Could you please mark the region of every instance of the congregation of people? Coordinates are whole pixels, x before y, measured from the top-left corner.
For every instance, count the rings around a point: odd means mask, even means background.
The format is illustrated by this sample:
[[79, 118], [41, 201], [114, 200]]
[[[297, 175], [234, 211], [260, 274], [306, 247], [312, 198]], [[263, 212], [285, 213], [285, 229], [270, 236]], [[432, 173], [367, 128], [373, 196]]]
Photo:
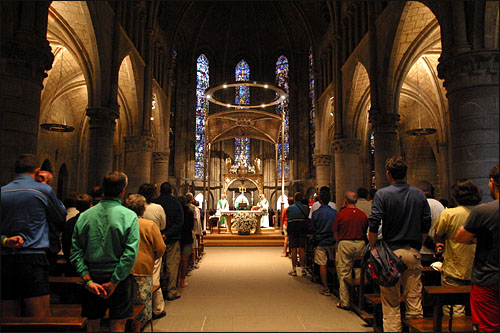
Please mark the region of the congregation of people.
[[[309, 203], [300, 191], [296, 193], [282, 213], [285, 237], [282, 257], [291, 256], [292, 268], [288, 275], [297, 276], [297, 266], [301, 266], [301, 277], [311, 275], [305, 267], [319, 267], [320, 294], [330, 296], [332, 291], [328, 283], [327, 264], [333, 262], [338, 280], [338, 309], [351, 310], [352, 300], [345, 280], [353, 277], [359, 279], [361, 270], [354, 267], [355, 258], [364, 258], [366, 252], [373, 249], [378, 240], [383, 240], [407, 268], [393, 287], [380, 286], [383, 322], [383, 330], [387, 332], [401, 332], [402, 328], [400, 303], [402, 294], [405, 306], [404, 318], [423, 318], [423, 282], [427, 282], [422, 273], [423, 266], [430, 266], [441, 273], [437, 284], [444, 286], [456, 286], [471, 285], [470, 308], [473, 328], [482, 332], [499, 330], [499, 263], [498, 258], [499, 196], [500, 174], [498, 165], [493, 167], [488, 176], [492, 202], [480, 204], [482, 197], [481, 189], [471, 180], [458, 180], [451, 189], [452, 202], [434, 199], [434, 188], [428, 181], [422, 180], [414, 187], [406, 183], [407, 165], [402, 157], [391, 157], [386, 162], [386, 175], [390, 185], [375, 191], [362, 188], [344, 193], [343, 205], [338, 211], [335, 203], [331, 202], [332, 195], [329, 188], [324, 185]], [[458, 317], [466, 316], [466, 307], [462, 305], [443, 306], [443, 314]], [[313, 248], [313, 265], [307, 262], [306, 247]]]
[[142, 184], [136, 192], [129, 192], [127, 175], [122, 172], [114, 171], [105, 176], [101, 185], [94, 186], [91, 193], [71, 193], [60, 201], [52, 189], [52, 173], [38, 168], [36, 155], [23, 153], [16, 161], [15, 168], [17, 176], [13, 181], [1, 188], [1, 241], [2, 247], [1, 268], [2, 316], [50, 317], [50, 303], [51, 299], [49, 276], [60, 273], [58, 259], [63, 257], [67, 263], [63, 269], [63, 275], [81, 277], [86, 290], [81, 295], [81, 316], [87, 318], [87, 331], [99, 332], [101, 320], [109, 309], [109, 327], [111, 331], [125, 332], [127, 319], [132, 317], [135, 305], [144, 305], [143, 310], [134, 319], [130, 328], [134, 331], [140, 331], [148, 321], [166, 316], [165, 300], [173, 301], [182, 297], [178, 289], [187, 287], [186, 277], [189, 271], [198, 268], [202, 216], [191, 192], [176, 199], [172, 193], [172, 186], [167, 182], [161, 184], [159, 197], [154, 184]]
[[[49, 275], [53, 273], [58, 259], [62, 255], [70, 264], [64, 274], [82, 277], [85, 288], [81, 298], [82, 316], [88, 318], [87, 331], [99, 332], [101, 320], [109, 309], [110, 331], [124, 331], [127, 318], [132, 316], [135, 304], [145, 305], [133, 324], [133, 330], [140, 331], [146, 322], [166, 315], [165, 300], [172, 301], [181, 298], [180, 289], [188, 286], [187, 277], [190, 270], [198, 267], [203, 214], [191, 192], [176, 199], [170, 182], [161, 183], [158, 196], [155, 184], [143, 184], [134, 192], [129, 192], [127, 175], [117, 171], [111, 172], [104, 177], [102, 184], [94, 187], [91, 193], [71, 193], [60, 202], [52, 189], [52, 174], [47, 171], [40, 171], [35, 154], [23, 154], [15, 163], [16, 179], [1, 188], [1, 246], [2, 310], [4, 314], [38, 317], [50, 315], [50, 296]], [[445, 206], [433, 197], [433, 187], [428, 181], [420, 181], [416, 188], [406, 183], [407, 164], [400, 156], [386, 160], [386, 175], [390, 185], [375, 192], [362, 188], [344, 193], [343, 206], [338, 210], [329, 187], [323, 186], [311, 203], [298, 191], [282, 212], [285, 241], [282, 257], [291, 257], [290, 277], [298, 277], [297, 268], [301, 268], [301, 276], [309, 276], [306, 249], [309, 245], [314, 248], [313, 262], [318, 266], [322, 295], [331, 296], [326, 266], [333, 261], [338, 280], [339, 309], [351, 310], [352, 302], [345, 280], [361, 273], [354, 265], [354, 260], [373, 248], [382, 238], [407, 267], [396, 284], [390, 287], [380, 286], [384, 331], [402, 331], [400, 304], [401, 291], [404, 298], [406, 319], [423, 317], [422, 298], [423, 279], [422, 267], [431, 265], [441, 272], [440, 285], [445, 286], [471, 285], [470, 308], [473, 323], [481, 331], [499, 331], [498, 203], [500, 179], [499, 165], [494, 166], [488, 176], [492, 202], [481, 204], [481, 189], [471, 180], [459, 180], [451, 187], [452, 203]], [[452, 308], [444, 307], [443, 311], [454, 316], [465, 316], [466, 308], [460, 304]], [[224, 195], [217, 205], [226, 210], [227, 201]], [[154, 292], [154, 286], [162, 286]]]

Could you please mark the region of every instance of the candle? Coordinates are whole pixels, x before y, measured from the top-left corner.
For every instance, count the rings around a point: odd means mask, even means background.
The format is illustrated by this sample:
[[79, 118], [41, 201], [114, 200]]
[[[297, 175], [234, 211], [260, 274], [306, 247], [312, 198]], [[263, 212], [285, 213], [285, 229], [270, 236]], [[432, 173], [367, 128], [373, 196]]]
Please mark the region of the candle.
[[252, 206], [254, 202], [254, 197], [253, 196], [254, 194], [252, 190], [251, 197], [251, 202]]

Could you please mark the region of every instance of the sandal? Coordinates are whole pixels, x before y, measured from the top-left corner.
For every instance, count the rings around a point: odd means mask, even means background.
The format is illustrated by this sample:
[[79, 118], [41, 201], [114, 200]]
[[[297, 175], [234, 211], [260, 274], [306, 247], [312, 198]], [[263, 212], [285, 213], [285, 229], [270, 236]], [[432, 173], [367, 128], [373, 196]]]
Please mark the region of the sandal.
[[344, 310], [349, 310], [352, 308], [348, 307], [345, 307], [343, 306], [339, 303], [336, 304], [337, 308]]
[[320, 293], [321, 294], [325, 296], [331, 296], [330, 290], [328, 289], [323, 289], [325, 290], [321, 290]]

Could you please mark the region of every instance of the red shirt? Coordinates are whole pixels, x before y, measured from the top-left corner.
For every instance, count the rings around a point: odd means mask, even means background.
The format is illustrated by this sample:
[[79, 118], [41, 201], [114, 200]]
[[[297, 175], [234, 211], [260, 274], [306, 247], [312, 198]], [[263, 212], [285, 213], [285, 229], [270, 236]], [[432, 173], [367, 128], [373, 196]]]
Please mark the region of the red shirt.
[[368, 220], [367, 216], [364, 212], [357, 208], [344, 208], [338, 213], [336, 217], [332, 228], [334, 233], [338, 233], [338, 237], [337, 241], [344, 240], [361, 240], [365, 239], [368, 225]]
[[282, 219], [284, 227], [285, 226], [287, 226], [288, 219], [286, 213], [286, 212], [288, 208], [287, 206], [286, 208], [284, 208], [282, 215]]

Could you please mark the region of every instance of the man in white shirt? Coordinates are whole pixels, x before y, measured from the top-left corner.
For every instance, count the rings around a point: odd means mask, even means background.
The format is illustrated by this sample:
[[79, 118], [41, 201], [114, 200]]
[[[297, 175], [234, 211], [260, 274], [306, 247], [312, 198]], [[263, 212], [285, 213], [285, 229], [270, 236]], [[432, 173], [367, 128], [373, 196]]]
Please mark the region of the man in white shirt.
[[[312, 213], [321, 207], [321, 203], [318, 201], [316, 201], [311, 207], [308, 218], [311, 219], [312, 217]], [[324, 192], [328, 192], [330, 195], [330, 190], [328, 186], [322, 186], [320, 189], [320, 193]], [[337, 207], [335, 203], [331, 201], [327, 205], [336, 210], [337, 210]], [[330, 196], [330, 200], [331, 200], [331, 194]]]
[[[431, 210], [431, 226], [428, 232], [428, 237], [433, 239], [434, 237], [435, 231], [433, 227], [438, 218], [441, 213], [445, 209], [443, 205], [437, 200], [433, 198], [434, 190], [432, 184], [427, 181], [420, 181], [416, 187], [420, 189], [424, 192]], [[423, 266], [429, 266], [432, 262], [436, 261], [433, 255], [435, 250], [430, 248], [424, 244], [420, 251], [422, 257], [421, 261]]]

